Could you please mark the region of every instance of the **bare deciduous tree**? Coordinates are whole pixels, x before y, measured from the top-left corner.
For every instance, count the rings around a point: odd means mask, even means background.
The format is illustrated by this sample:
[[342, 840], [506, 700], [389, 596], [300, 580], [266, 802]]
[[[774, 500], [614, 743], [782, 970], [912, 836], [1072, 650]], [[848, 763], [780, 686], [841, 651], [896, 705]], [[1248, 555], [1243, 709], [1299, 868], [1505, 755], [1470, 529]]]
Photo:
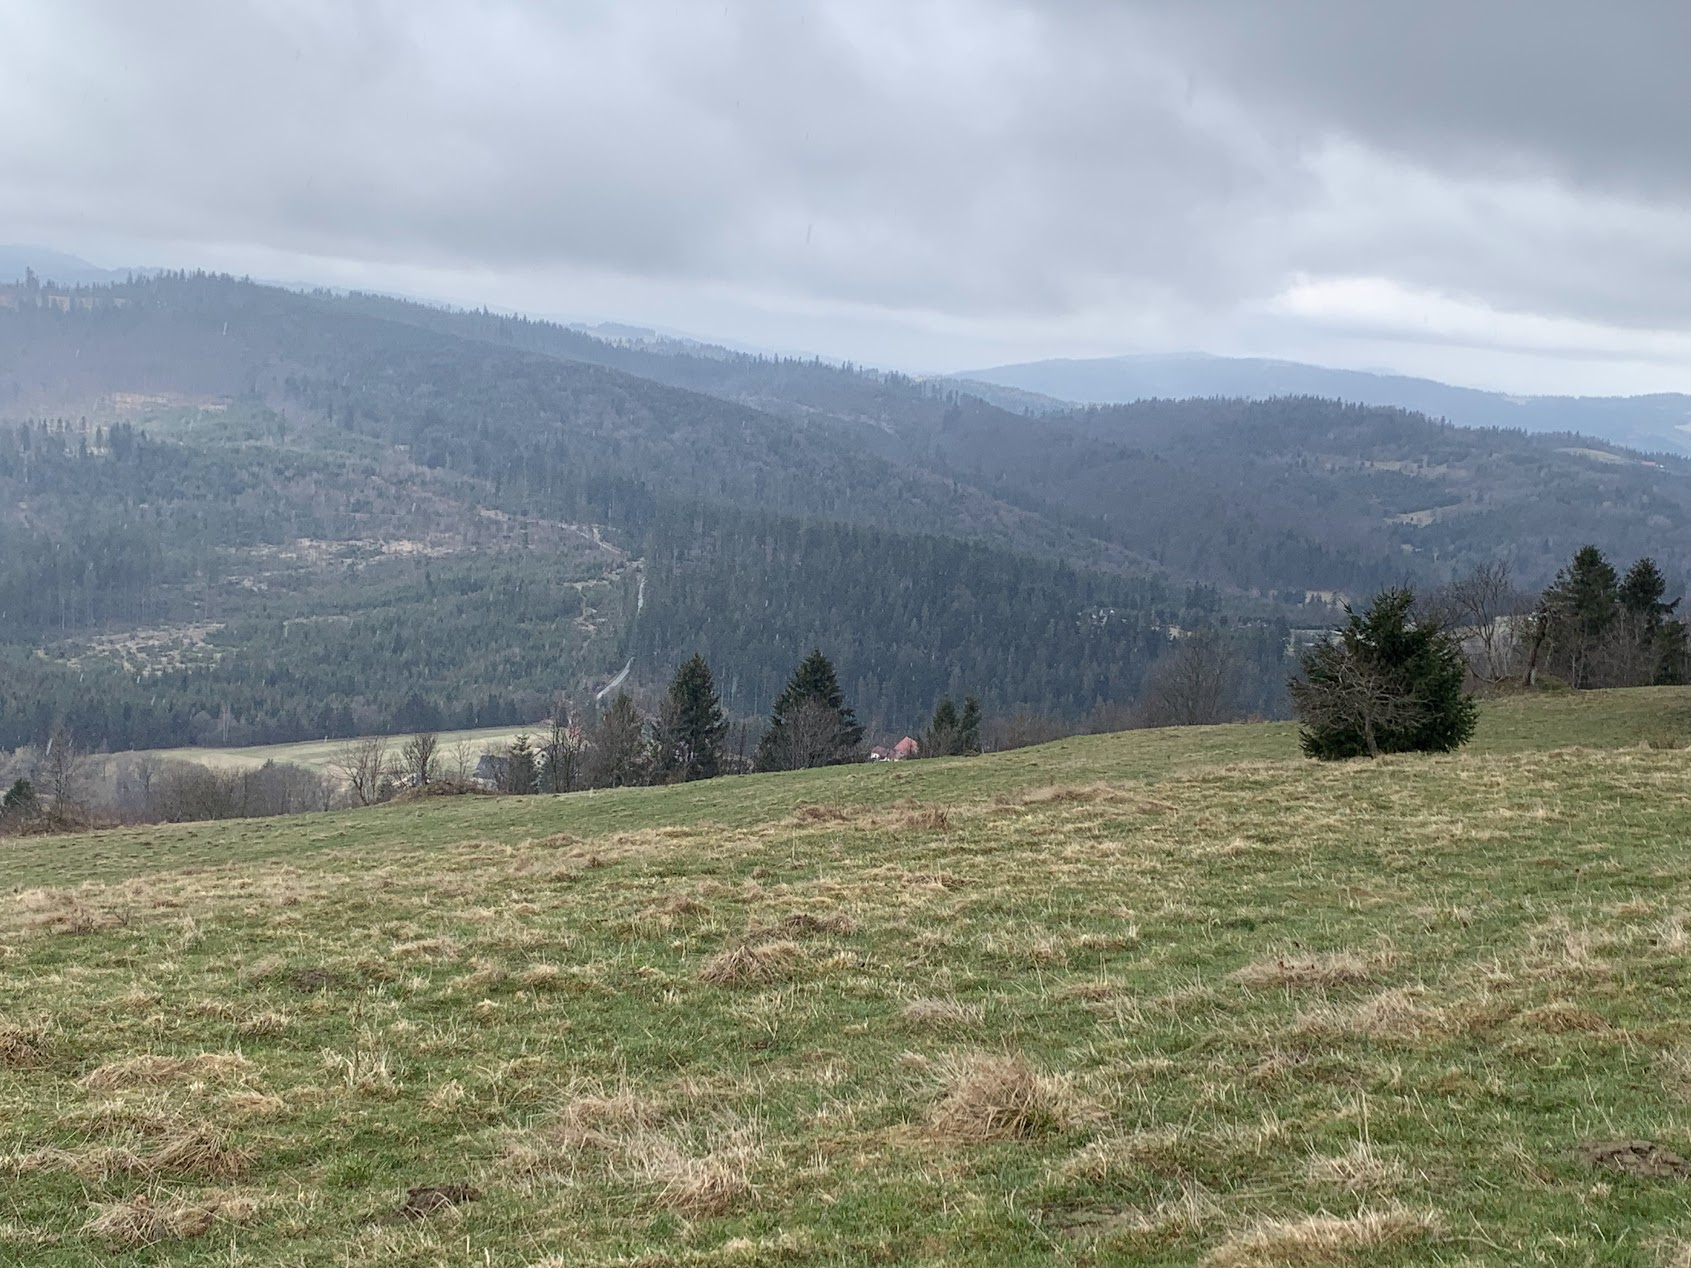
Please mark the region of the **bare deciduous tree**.
[[1471, 674], [1482, 681], [1495, 684], [1514, 674], [1521, 650], [1521, 631], [1532, 600], [1514, 587], [1507, 562], [1499, 560], [1479, 565], [1435, 594], [1431, 614], [1439, 625], [1457, 632], [1463, 639]]
[[1152, 672], [1147, 695], [1147, 718], [1153, 726], [1207, 725], [1225, 721], [1231, 716], [1238, 687], [1239, 667], [1233, 651], [1215, 630], [1200, 630], [1182, 639], [1177, 649], [1157, 662]]
[[61, 728], [54, 731], [43, 754], [34, 784], [47, 823], [54, 828], [65, 827], [79, 817], [86, 788], [87, 768], [86, 755], [81, 752], [69, 732]]
[[1379, 757], [1378, 732], [1412, 727], [1421, 717], [1421, 705], [1378, 667], [1349, 652], [1344, 643], [1335, 643], [1313, 652], [1310, 660], [1319, 662], [1321, 673], [1293, 679], [1287, 686], [1298, 717], [1306, 726], [1317, 729], [1355, 729], [1362, 733], [1370, 758]]
[[402, 774], [416, 786], [424, 786], [430, 783], [434, 777], [439, 745], [438, 735], [428, 732], [419, 732], [410, 737], [402, 749], [400, 756]]
[[339, 750], [330, 767], [348, 788], [355, 803], [362, 806], [373, 804], [379, 799], [386, 778], [387, 742], [383, 737], [370, 737], [351, 741]]
[[823, 700], [811, 698], [802, 701], [787, 711], [771, 753], [771, 769], [798, 770], [836, 764], [845, 758], [846, 751], [841, 742], [840, 712]]
[[456, 781], [460, 784], [468, 783], [477, 766], [477, 751], [468, 739], [461, 739], [453, 746], [452, 755]]

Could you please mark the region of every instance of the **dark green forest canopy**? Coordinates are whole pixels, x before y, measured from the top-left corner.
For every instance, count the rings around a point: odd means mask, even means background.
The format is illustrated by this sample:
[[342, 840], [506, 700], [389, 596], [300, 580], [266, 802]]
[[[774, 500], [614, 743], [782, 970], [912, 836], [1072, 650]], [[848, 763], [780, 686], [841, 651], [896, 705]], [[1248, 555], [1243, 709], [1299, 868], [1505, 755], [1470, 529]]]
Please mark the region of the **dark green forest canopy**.
[[373, 297], [294, 293], [215, 277], [172, 276], [80, 293], [71, 308], [0, 309], [0, 745], [23, 743], [63, 720], [89, 743], [125, 747], [535, 721], [558, 690], [580, 695], [634, 658], [634, 681], [653, 693], [692, 652], [706, 655], [730, 713], [763, 716], [803, 652], [825, 647], [863, 721], [905, 731], [921, 726], [939, 695], [977, 693], [988, 708], [1076, 715], [1136, 696], [1174, 629], [1222, 623], [1237, 633], [1251, 666], [1248, 711], [1279, 712], [1286, 627], [1330, 623], [1331, 611], [1304, 599], [1442, 579], [1473, 560], [1507, 557], [1523, 584], [1542, 585], [1582, 542], [1598, 541], [1618, 559], [1653, 555], [1675, 597], [1691, 561], [1691, 467], [1569, 438], [1459, 429], [1414, 415], [1310, 400], [1161, 402], [1025, 418], [944, 386], [824, 364], [678, 347], [622, 347], [544, 323], [432, 309]]

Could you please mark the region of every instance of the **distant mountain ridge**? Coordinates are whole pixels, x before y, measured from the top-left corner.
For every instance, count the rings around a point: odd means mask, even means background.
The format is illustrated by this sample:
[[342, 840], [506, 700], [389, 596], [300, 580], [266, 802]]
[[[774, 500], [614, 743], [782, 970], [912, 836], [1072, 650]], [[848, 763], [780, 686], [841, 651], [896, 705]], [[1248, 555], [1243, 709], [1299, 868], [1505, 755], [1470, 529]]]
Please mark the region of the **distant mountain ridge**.
[[[1467, 427], [1504, 427], [1539, 433], [1575, 432], [1645, 451], [1691, 455], [1691, 395], [1671, 393], [1623, 397], [1514, 396], [1406, 376], [1327, 368], [1297, 362], [1191, 354], [1168, 354], [1035, 361], [969, 371], [950, 376], [1007, 408], [1039, 408], [1038, 397], [1050, 398], [1049, 410], [1060, 410], [1071, 404], [1125, 404], [1140, 400], [1209, 397], [1261, 399], [1283, 396], [1316, 396], [1367, 405], [1405, 408]], [[1004, 389], [1019, 395], [999, 395], [993, 389]]]
[[1677, 598], [1691, 574], [1691, 457], [1651, 456], [1569, 436], [1459, 427], [1404, 410], [1301, 396], [1201, 399], [1053, 410], [1027, 392], [1002, 409], [963, 384], [692, 345], [621, 327], [607, 340], [554, 324], [357, 293], [303, 292], [205, 274], [165, 273], [92, 289], [0, 283], [0, 745], [41, 741], [59, 719], [92, 746], [153, 747], [507, 725], [541, 718], [557, 693], [593, 690], [633, 659], [629, 685], [652, 701], [676, 663], [704, 653], [735, 716], [763, 715], [798, 654], [825, 647], [861, 717], [905, 733], [944, 695], [978, 692], [986, 708], [1076, 717], [1136, 697], [1180, 628], [1221, 625], [1241, 644], [1247, 711], [1281, 712], [1288, 630], [1327, 624], [1334, 600], [1404, 583], [1434, 585], [1477, 562], [1503, 559], [1526, 588], [1544, 585], [1581, 545], [1595, 542], [1615, 560], [1655, 557]]
[[106, 269], [75, 256], [41, 247], [0, 243], [0, 283], [24, 280], [27, 270], [32, 270], [41, 280], [69, 286], [110, 284], [123, 281], [132, 274], [144, 270]]

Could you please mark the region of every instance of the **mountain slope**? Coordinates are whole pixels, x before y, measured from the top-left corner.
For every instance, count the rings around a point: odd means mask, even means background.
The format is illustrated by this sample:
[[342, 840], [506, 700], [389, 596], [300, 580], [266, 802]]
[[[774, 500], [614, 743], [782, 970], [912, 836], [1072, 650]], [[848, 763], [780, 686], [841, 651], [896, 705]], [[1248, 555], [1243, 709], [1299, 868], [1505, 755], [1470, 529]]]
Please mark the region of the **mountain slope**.
[[396, 320], [618, 369], [813, 424], [898, 465], [983, 494], [1070, 535], [1070, 542], [1103, 543], [1126, 554], [1087, 556], [1234, 590], [1365, 590], [1409, 577], [1423, 581], [1501, 554], [1525, 580], [1541, 585], [1578, 546], [1590, 540], [1619, 555], [1654, 554], [1677, 576], [1691, 574], [1686, 509], [1691, 465], [1664, 455], [1652, 460], [1566, 434], [1523, 435], [1515, 427], [1447, 427], [1399, 408], [1343, 409], [1330, 400], [1148, 402], [1120, 410], [1064, 409], [1023, 413], [1027, 400], [1013, 394], [1009, 409], [982, 399], [962, 383], [929, 382], [813, 361], [775, 360], [689, 344], [610, 343], [555, 325], [361, 296], [352, 300]]
[[298, 293], [220, 278], [177, 275], [56, 293], [0, 288], [0, 744], [42, 738], [57, 719], [111, 746], [302, 739], [419, 725], [495, 726], [535, 720], [555, 692], [584, 695], [635, 656], [632, 685], [649, 696], [690, 651], [706, 648], [738, 713], [762, 714], [791, 664], [814, 644], [835, 654], [867, 717], [901, 732], [918, 726], [939, 692], [978, 691], [990, 707], [1074, 713], [1133, 699], [1178, 628], [1226, 623], [1252, 666], [1240, 706], [1270, 713], [1280, 708], [1282, 630], [1331, 620], [1331, 599], [1407, 579], [1429, 585], [1478, 560], [1508, 557], [1523, 584], [1540, 585], [1587, 540], [1623, 560], [1652, 553], [1676, 587], [1691, 568], [1691, 464], [1563, 437], [1458, 428], [1409, 413], [1309, 399], [1165, 402], [1024, 416], [948, 386], [814, 362], [777, 361], [688, 346], [623, 346], [545, 324], [364, 297]]
[[1538, 396], [1521, 397], [1453, 386], [1421, 378], [1332, 369], [1284, 361], [1177, 354], [1031, 362], [965, 372], [952, 377], [966, 384], [984, 384], [1036, 395], [1022, 400], [1114, 404], [1157, 398], [1219, 397], [1261, 399], [1279, 396], [1322, 397], [1420, 412], [1467, 427], [1517, 428], [1531, 432], [1582, 434], [1640, 450], [1691, 455], [1691, 395], [1665, 394], [1618, 398]]

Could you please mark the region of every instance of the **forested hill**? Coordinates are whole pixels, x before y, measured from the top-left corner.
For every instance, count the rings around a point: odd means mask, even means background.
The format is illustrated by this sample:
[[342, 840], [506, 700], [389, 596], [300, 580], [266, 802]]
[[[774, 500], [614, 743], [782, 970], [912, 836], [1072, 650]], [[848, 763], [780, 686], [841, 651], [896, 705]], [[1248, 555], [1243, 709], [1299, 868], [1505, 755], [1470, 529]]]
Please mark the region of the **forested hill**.
[[1189, 577], [1249, 589], [1364, 589], [1406, 577], [1444, 576], [1452, 566], [1502, 555], [1525, 577], [1546, 579], [1580, 542], [1603, 542], [1618, 555], [1665, 554], [1679, 573], [1691, 571], [1691, 535], [1683, 534], [1691, 461], [1630, 450], [1582, 435], [1452, 426], [1411, 411], [1314, 398], [1151, 400], [1130, 405], [1029, 411], [999, 408], [954, 384], [804, 360], [766, 358], [672, 341], [633, 344], [599, 339], [570, 327], [486, 313], [449, 311], [380, 297], [354, 296], [346, 301], [373, 315], [505, 346], [598, 365], [750, 406], [783, 418], [821, 424], [902, 467], [922, 469]]
[[422, 726], [532, 721], [559, 690], [582, 696], [634, 657], [633, 683], [651, 687], [691, 650], [705, 649], [740, 714], [763, 713], [790, 664], [812, 643], [828, 647], [871, 724], [912, 729], [942, 691], [977, 691], [991, 707], [1072, 714], [1133, 698], [1178, 629], [1218, 622], [1237, 630], [1255, 668], [1246, 707], [1276, 709], [1283, 627], [1329, 619], [1306, 594], [1356, 593], [1503, 553], [1531, 585], [1588, 540], [1623, 558], [1652, 553], [1676, 582], [1687, 570], [1691, 467], [1570, 438], [1466, 431], [1398, 412], [1309, 400], [1161, 403], [1027, 418], [949, 388], [824, 364], [608, 343], [556, 326], [359, 296], [304, 294], [212, 277], [164, 276], [99, 289], [0, 288], [0, 744], [17, 745], [66, 720], [90, 743], [125, 746], [290, 739]]

